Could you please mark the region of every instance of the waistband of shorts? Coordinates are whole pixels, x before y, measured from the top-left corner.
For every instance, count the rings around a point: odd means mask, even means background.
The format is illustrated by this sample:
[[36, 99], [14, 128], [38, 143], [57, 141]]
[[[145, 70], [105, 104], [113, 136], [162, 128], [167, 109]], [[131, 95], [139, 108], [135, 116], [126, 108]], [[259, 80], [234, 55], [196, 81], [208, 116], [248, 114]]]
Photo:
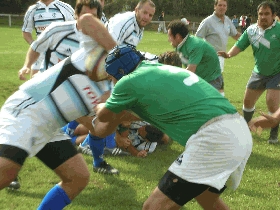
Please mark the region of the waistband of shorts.
[[240, 118], [240, 114], [237, 112], [233, 114], [226, 114], [215, 117], [205, 123], [200, 127], [198, 131], [202, 130], [203, 129], [209, 125], [215, 122], [225, 119], [231, 119]]

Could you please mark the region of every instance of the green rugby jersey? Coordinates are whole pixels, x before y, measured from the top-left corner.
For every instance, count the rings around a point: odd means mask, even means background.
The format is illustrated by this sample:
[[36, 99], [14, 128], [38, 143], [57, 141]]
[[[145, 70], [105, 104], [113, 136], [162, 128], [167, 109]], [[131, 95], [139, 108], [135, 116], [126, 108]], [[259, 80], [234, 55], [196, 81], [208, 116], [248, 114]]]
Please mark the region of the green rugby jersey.
[[253, 71], [261, 75], [267, 76], [271, 76], [280, 73], [280, 24], [275, 20], [271, 27], [270, 27], [265, 30], [260, 29], [257, 24], [250, 25], [235, 44], [239, 49], [243, 51], [250, 45], [251, 45], [253, 52], [255, 64]]
[[226, 114], [232, 114], [237, 112], [233, 105], [225, 98], [213, 87], [195, 74], [182, 68], [145, 61], [143, 61], [134, 72], [120, 79], [115, 86], [113, 91], [105, 106], [114, 113], [118, 113], [124, 110], [129, 110], [133, 113], [137, 114], [140, 118], [154, 125], [168, 135], [174, 140], [184, 145], [192, 134], [196, 133], [201, 126], [209, 120], [215, 117]]

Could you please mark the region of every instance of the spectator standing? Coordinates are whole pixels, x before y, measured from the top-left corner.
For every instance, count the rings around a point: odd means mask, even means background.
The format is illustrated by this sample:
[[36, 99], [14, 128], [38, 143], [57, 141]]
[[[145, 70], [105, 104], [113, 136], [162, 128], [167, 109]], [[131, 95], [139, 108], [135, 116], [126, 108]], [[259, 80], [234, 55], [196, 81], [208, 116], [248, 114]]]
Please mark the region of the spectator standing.
[[234, 15], [232, 21], [232, 22], [236, 28], [236, 30], [239, 26], [239, 21], [236, 15]]
[[[239, 33], [229, 17], [225, 15], [225, 14], [227, 10], [227, 0], [215, 0], [214, 3], [214, 13], [203, 20], [200, 24], [196, 33], [196, 36], [203, 38], [207, 41], [214, 47], [216, 51], [226, 51], [228, 41], [228, 37], [230, 36], [236, 40], [240, 37], [240, 33]], [[222, 73], [224, 69], [224, 58], [220, 56], [219, 55], [219, 59]]]
[[[258, 19], [257, 23], [250, 26], [248, 28], [242, 35], [232, 48], [230, 49], [228, 53], [224, 52], [220, 52], [218, 53], [226, 58], [230, 58], [237, 55], [251, 44], [255, 61], [255, 65], [251, 76], [248, 82], [243, 102], [243, 113], [244, 117], [247, 122], [251, 120], [255, 110], [255, 104], [264, 91], [266, 91], [266, 102], [269, 112], [272, 114], [278, 110], [280, 101], [280, 50], [280, 42], [276, 41], [276, 37], [280, 37], [280, 25], [274, 19], [276, 15], [276, 9], [274, 3], [269, 1], [264, 1], [257, 7]], [[278, 133], [279, 125], [277, 125], [271, 129], [268, 143], [278, 143]]]
[[167, 33], [167, 31], [164, 19], [165, 15], [164, 11], [162, 11], [160, 16], [158, 17], [158, 21], [160, 21], [158, 28], [158, 32], [159, 34], [162, 30], [163, 33]]
[[246, 16], [244, 15], [242, 15], [241, 22], [241, 33], [243, 34], [246, 29]]
[[245, 21], [246, 23], [246, 29], [251, 25], [252, 21], [252, 15], [248, 15], [248, 16]]

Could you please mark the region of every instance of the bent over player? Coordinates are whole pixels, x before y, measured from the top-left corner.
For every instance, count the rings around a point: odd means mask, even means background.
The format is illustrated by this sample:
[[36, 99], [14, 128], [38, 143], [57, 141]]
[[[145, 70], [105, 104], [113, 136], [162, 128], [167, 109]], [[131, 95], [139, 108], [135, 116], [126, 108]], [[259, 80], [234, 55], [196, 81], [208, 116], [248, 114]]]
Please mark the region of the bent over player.
[[[103, 91], [99, 86], [97, 82], [93, 82], [88, 76], [94, 73], [85, 70], [85, 58], [92, 49], [97, 53], [96, 58], [106, 55], [106, 51], [112, 49], [116, 44], [102, 23], [96, 18], [90, 14], [85, 14], [79, 18], [78, 22], [81, 28], [81, 32], [85, 39], [86, 45], [70, 57], [62, 61], [45, 72], [33, 78], [20, 86], [18, 91], [8, 98], [1, 110], [0, 117], [0, 189], [6, 187], [15, 178], [22, 167], [26, 158], [36, 156], [51, 169], [61, 178], [61, 182], [53, 187], [46, 195], [37, 209], [62, 209], [72, 201], [86, 186], [89, 180], [89, 173], [85, 162], [82, 157], [68, 140], [61, 140], [61, 132], [60, 128], [69, 122], [75, 119], [87, 125], [88, 129], [92, 130], [91, 122], [87, 123], [88, 117], [94, 114], [93, 107], [102, 100]], [[96, 66], [98, 62], [94, 61], [93, 66]], [[104, 50], [97, 44], [99, 43], [104, 49]]]
[[229, 101], [225, 98], [212, 86], [192, 72], [176, 67], [143, 61], [143, 56], [133, 48], [125, 46], [118, 46], [113, 49], [106, 58], [106, 70], [115, 84], [114, 90], [107, 101], [96, 106], [96, 118], [94, 122], [94, 129], [99, 136], [106, 135], [113, 131], [126, 114], [125, 110], [155, 126], [185, 148], [181, 155], [173, 162], [160, 181], [158, 185], [144, 204], [143, 209], [179, 209], [194, 197], [204, 209], [229, 209], [219, 197], [226, 187], [235, 190], [240, 183], [244, 168], [252, 149], [252, 137], [246, 122]]

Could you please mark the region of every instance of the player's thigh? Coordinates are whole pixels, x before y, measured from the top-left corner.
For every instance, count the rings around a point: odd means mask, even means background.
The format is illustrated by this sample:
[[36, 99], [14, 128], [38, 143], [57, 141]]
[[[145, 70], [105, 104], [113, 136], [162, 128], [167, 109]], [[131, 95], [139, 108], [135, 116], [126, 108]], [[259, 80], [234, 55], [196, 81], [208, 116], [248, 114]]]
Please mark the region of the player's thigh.
[[48, 143], [41, 151], [37, 153], [36, 157], [37, 157], [46, 165], [51, 169], [64, 181], [81, 180], [85, 179], [85, 182], [89, 176], [89, 172], [88, 171], [87, 166], [82, 156], [78, 153], [76, 149], [69, 140], [62, 140]]
[[177, 204], [168, 197], [157, 187], [155, 189], [144, 203], [142, 209], [145, 210], [159, 210], [163, 209], [167, 210], [169, 209], [176, 210], [181, 208], [181, 206]]
[[203, 209], [229, 209], [225, 203], [224, 203], [220, 197], [220, 193], [212, 192], [209, 190], [207, 190], [195, 198], [196, 200]]
[[274, 89], [267, 89], [266, 98], [266, 103], [269, 111], [272, 113], [276, 112], [279, 107], [280, 99], [280, 90]]
[[253, 72], [247, 84], [247, 87], [245, 91], [245, 94], [243, 102], [245, 107], [248, 108], [253, 108], [257, 101], [261, 95], [266, 89], [266, 86], [268, 81], [268, 77], [263, 76]]
[[89, 129], [85, 126], [81, 124], [79, 124], [75, 130], [74, 133], [74, 135], [84, 135], [89, 133]]
[[28, 155], [28, 153], [24, 150], [14, 146], [5, 144], [0, 144], [0, 172], [1, 182], [11, 182], [16, 177]]
[[253, 108], [255, 105], [257, 101], [262, 94], [265, 90], [266, 89], [251, 89], [247, 88], [245, 91], [245, 95], [244, 98], [243, 103], [246, 108]]

